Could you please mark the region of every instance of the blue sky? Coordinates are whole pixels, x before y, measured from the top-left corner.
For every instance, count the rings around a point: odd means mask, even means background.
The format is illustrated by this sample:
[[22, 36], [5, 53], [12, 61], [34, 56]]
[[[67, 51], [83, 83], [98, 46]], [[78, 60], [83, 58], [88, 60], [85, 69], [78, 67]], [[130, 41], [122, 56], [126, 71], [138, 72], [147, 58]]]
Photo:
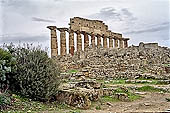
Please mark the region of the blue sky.
[[110, 30], [122, 33], [124, 37], [130, 37], [129, 45], [137, 45], [141, 42], [158, 42], [160, 46], [165, 46], [170, 47], [170, 41], [169, 24], [170, 20], [169, 16], [170, 14], [169, 10], [170, 2], [169, 0], [0, 0], [0, 44], [5, 43], [11, 43], [9, 42], [18, 43], [19, 41], [22, 43], [34, 43], [35, 45], [39, 44], [45, 47], [50, 47], [50, 31], [45, 27], [49, 25], [54, 25], [58, 27], [68, 27], [69, 19], [76, 16], [91, 19], [97, 19], [102, 20], [108, 25]]

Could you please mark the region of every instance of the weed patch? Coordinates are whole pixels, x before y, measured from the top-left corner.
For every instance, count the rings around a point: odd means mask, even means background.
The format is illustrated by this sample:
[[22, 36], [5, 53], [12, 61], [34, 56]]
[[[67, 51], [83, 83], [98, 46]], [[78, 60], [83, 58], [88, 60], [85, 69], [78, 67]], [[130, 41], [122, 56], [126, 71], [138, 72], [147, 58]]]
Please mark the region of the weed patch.
[[152, 86], [143, 86], [139, 88], [136, 89], [139, 91], [143, 91], [146, 92], [144, 91], [151, 92], [165, 92], [165, 90], [157, 88], [155, 88]]

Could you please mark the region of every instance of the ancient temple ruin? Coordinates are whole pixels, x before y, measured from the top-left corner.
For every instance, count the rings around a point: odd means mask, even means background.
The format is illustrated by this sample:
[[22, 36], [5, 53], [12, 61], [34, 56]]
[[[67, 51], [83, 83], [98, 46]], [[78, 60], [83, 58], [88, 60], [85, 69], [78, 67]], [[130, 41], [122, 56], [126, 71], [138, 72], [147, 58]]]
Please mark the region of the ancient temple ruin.
[[[113, 32], [107, 28], [109, 27], [102, 22], [104, 21], [96, 20], [91, 20], [78, 17], [75, 17], [70, 19], [70, 24], [69, 22], [70, 27], [68, 28], [59, 28], [55, 26], [48, 26], [47, 29], [48, 27], [51, 31], [51, 57], [56, 56], [58, 55], [58, 51], [57, 34], [56, 30], [59, 30], [60, 32], [60, 46], [61, 44], [60, 51], [62, 52], [59, 54], [63, 56], [67, 54], [66, 51], [66, 32], [70, 33], [69, 34], [69, 53], [72, 55], [74, 55], [75, 49], [74, 37], [74, 33], [76, 33], [77, 39], [77, 52], [82, 51], [82, 38], [81, 34], [85, 35], [84, 36], [84, 50], [90, 46], [89, 43], [89, 36], [91, 36], [91, 46], [94, 47], [99, 47], [103, 45], [104, 48], [108, 48], [106, 47], [113, 48], [124, 48], [128, 47], [128, 42], [129, 38], [124, 38], [123, 39], [122, 34]], [[97, 46], [95, 43], [95, 37], [97, 37]], [[103, 38], [103, 44], [101, 44], [101, 38]], [[109, 39], [109, 43], [107, 43], [107, 38]]]

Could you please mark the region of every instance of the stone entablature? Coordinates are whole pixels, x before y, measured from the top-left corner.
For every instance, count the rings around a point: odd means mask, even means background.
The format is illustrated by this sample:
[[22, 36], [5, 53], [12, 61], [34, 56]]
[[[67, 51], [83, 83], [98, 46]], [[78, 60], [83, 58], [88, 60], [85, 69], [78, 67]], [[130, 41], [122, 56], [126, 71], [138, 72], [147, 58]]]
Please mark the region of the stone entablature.
[[152, 49], [158, 48], [158, 43], [143, 43], [142, 41], [139, 45], [140, 48], [154, 48]]
[[[92, 47], [96, 47], [95, 40], [96, 36], [97, 38], [97, 46], [100, 47], [101, 45], [103, 45], [104, 48], [107, 48], [109, 44], [109, 48], [114, 48], [112, 47], [119, 48], [124, 48], [128, 47], [128, 42], [129, 38], [123, 38], [121, 33], [115, 33], [109, 30], [107, 25], [101, 21], [97, 20], [90, 20], [78, 17], [75, 17], [70, 19], [70, 24], [69, 22], [70, 27], [68, 28], [58, 28], [55, 26], [48, 26], [47, 29], [48, 27], [51, 31], [51, 57], [56, 56], [58, 55], [58, 51], [57, 36], [56, 30], [60, 31], [60, 38], [61, 54], [59, 55], [66, 55], [66, 32], [70, 33], [69, 34], [69, 52], [72, 56], [73, 55], [75, 51], [74, 36], [74, 32], [77, 36], [77, 50], [78, 52], [82, 51], [82, 39], [83, 39], [81, 35], [84, 35], [84, 49], [85, 51], [88, 46], [89, 48], [89, 36], [91, 36], [91, 43]], [[101, 38], [103, 38], [103, 44], [102, 44], [101, 43]], [[107, 44], [107, 38], [109, 39], [109, 43], [108, 42]], [[114, 47], [113, 45], [113, 39], [114, 41]]]

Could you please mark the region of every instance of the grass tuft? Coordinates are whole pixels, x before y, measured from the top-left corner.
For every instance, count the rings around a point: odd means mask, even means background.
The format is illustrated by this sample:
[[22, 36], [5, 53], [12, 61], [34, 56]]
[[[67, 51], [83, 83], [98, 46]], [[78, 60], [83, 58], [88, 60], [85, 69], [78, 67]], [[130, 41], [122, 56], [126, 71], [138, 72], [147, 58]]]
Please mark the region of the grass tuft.
[[165, 92], [165, 90], [157, 88], [155, 88], [152, 86], [143, 86], [137, 89], [137, 90], [141, 91], [152, 92]]

